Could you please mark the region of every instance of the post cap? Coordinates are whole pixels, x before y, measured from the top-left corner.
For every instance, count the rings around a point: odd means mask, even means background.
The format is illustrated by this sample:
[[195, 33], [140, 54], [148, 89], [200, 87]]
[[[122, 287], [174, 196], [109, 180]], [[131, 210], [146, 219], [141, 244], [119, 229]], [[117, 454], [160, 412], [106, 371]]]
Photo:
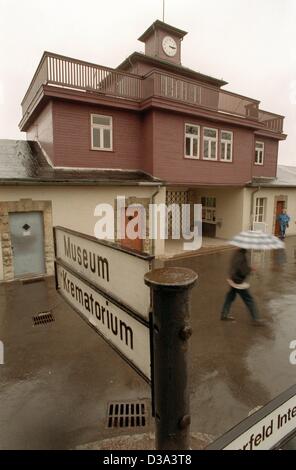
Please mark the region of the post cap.
[[147, 285], [150, 287], [180, 287], [189, 287], [195, 283], [198, 277], [198, 275], [192, 270], [187, 268], [175, 267], [166, 267], [168, 268], [157, 269], [147, 273], [144, 277], [145, 283]]

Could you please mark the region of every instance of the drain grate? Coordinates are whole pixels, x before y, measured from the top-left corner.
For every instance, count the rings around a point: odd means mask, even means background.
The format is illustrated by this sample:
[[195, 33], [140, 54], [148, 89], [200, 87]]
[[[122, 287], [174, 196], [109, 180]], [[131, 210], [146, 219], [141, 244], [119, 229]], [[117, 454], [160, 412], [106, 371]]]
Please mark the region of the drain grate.
[[108, 407], [107, 428], [124, 428], [145, 427], [147, 424], [147, 403], [144, 401], [138, 401], [136, 402], [125, 402], [127, 403], [117, 402], [109, 403]]
[[50, 311], [48, 312], [40, 312], [38, 315], [34, 316], [33, 315], [33, 320], [34, 326], [50, 323], [55, 321], [55, 319], [52, 313]]

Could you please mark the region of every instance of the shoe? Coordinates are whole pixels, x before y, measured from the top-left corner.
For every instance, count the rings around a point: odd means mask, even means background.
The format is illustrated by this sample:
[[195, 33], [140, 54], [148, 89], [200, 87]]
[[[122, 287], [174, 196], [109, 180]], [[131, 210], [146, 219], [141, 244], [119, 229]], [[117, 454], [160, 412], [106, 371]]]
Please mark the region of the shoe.
[[236, 321], [234, 317], [230, 315], [223, 317], [221, 317], [221, 321]]
[[253, 320], [252, 323], [253, 326], [264, 326], [266, 325], [266, 321], [263, 319], [256, 319], [258, 320]]

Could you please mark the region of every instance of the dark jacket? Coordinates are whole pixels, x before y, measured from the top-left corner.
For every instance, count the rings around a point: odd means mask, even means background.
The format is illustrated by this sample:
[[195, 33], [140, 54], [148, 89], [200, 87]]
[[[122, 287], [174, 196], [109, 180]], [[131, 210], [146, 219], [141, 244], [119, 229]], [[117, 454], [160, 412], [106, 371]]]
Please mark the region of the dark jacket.
[[247, 256], [247, 251], [243, 249], [238, 249], [234, 254], [231, 261], [230, 270], [230, 277], [233, 282], [237, 284], [240, 284], [244, 282], [247, 277], [251, 272], [251, 268], [248, 261]]

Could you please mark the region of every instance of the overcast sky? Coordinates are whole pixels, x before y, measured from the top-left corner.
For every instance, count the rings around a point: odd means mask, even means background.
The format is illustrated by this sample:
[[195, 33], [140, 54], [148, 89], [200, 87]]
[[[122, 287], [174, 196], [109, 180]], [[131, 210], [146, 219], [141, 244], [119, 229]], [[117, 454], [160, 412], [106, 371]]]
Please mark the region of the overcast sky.
[[[285, 115], [285, 131], [288, 135], [287, 142], [280, 144], [280, 163], [296, 166], [296, 0], [165, 0], [166, 9], [165, 22], [189, 32], [182, 44], [182, 65], [227, 81], [226, 89], [261, 100], [261, 109]], [[50, 51], [107, 66], [115, 67], [133, 51], [144, 51], [144, 45], [136, 40], [155, 19], [162, 19], [162, 0], [0, 0], [0, 138], [25, 138], [25, 134], [18, 131], [18, 124], [21, 118], [20, 104], [44, 50]]]

